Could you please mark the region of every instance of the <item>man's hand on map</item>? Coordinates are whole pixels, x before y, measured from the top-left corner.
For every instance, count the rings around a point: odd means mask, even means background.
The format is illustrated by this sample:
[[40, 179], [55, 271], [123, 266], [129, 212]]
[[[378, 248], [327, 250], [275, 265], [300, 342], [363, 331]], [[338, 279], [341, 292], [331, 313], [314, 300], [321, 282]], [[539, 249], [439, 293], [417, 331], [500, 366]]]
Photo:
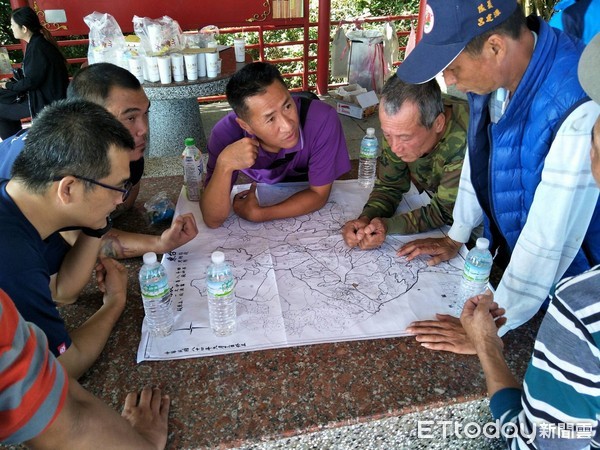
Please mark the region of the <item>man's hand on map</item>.
[[357, 233], [369, 224], [369, 218], [362, 216], [357, 219], [348, 221], [344, 225], [341, 230], [343, 238], [345, 242], [349, 247], [353, 248], [359, 245], [360, 239]]
[[260, 210], [261, 210], [256, 193], [257, 183], [253, 182], [249, 189], [240, 192], [233, 197], [233, 210], [238, 216], [249, 221], [256, 222], [262, 221], [260, 217]]
[[[475, 347], [462, 325], [460, 319], [446, 314], [436, 314], [437, 320], [429, 320], [412, 322], [406, 330], [407, 332], [415, 335], [416, 340], [424, 347], [433, 350], [447, 351], [462, 354], [476, 354]], [[506, 323], [505, 310], [501, 308], [493, 301], [488, 310], [497, 330]], [[485, 297], [493, 300], [493, 295], [487, 290]], [[469, 302], [474, 300], [470, 298]]]
[[246, 137], [234, 142], [226, 147], [219, 155], [217, 161], [217, 167], [220, 167], [228, 171], [241, 170], [253, 166], [258, 155], [258, 147], [259, 143], [257, 139], [250, 138]]
[[379, 218], [373, 218], [367, 226], [357, 232], [357, 238], [359, 238], [358, 246], [363, 250], [378, 248], [383, 244], [387, 233], [387, 228], [384, 222]]
[[171, 227], [163, 232], [159, 238], [159, 242], [158, 249], [160, 249], [160, 253], [164, 253], [169, 252], [183, 245], [193, 239], [198, 233], [197, 225], [194, 217], [192, 213], [187, 213], [177, 216], [172, 222]]
[[380, 218], [374, 218], [370, 221], [366, 216], [362, 216], [357, 219], [349, 221], [342, 227], [342, 235], [347, 245], [352, 248], [357, 246], [363, 250], [378, 248], [384, 242], [387, 232], [387, 227]]
[[460, 248], [463, 244], [453, 240], [447, 236], [442, 238], [433, 238], [419, 239], [411, 242], [401, 247], [396, 254], [399, 256], [405, 256], [408, 261], [409, 261], [422, 254], [433, 256], [427, 262], [428, 266], [436, 265], [441, 262], [449, 260], [456, 256]]

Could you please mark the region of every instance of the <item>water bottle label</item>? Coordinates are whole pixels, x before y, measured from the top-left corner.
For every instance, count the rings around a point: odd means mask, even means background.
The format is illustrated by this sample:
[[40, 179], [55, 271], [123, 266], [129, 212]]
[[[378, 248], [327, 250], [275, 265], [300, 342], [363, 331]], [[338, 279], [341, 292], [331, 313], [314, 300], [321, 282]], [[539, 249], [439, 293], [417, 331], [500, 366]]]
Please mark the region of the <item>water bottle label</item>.
[[157, 299], [162, 298], [170, 294], [170, 289], [167, 281], [164, 282], [144, 285], [141, 289], [142, 296], [149, 299]]
[[229, 295], [232, 293], [234, 286], [234, 279], [224, 281], [207, 281], [207, 289], [209, 294], [215, 297], [224, 297]]
[[483, 267], [474, 265], [467, 261], [466, 260], [464, 268], [463, 277], [464, 278], [469, 281], [477, 283], [487, 283], [489, 279], [489, 271], [487, 267]]
[[377, 147], [376, 145], [370, 146], [361, 145], [359, 157], [364, 158], [373, 158], [377, 157]]

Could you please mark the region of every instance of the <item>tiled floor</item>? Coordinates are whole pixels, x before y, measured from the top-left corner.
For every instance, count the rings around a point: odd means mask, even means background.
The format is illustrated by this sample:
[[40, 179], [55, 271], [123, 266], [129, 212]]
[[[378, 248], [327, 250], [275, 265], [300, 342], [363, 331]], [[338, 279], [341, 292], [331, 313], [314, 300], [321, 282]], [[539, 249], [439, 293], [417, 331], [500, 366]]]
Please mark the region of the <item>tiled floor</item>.
[[[346, 116], [339, 115], [346, 138], [349, 154], [351, 159], [357, 159], [361, 139], [365, 135], [367, 127], [374, 127], [381, 142], [381, 131], [378, 125], [377, 113], [365, 119], [357, 119]], [[179, 156], [166, 156], [164, 157], [152, 157], [147, 159], [145, 170], [145, 177], [176, 175], [182, 174], [182, 170]], [[215, 123], [231, 110], [229, 106], [226, 102], [204, 104], [200, 106], [203, 124], [206, 136], [208, 137]], [[329, 97], [323, 97], [323, 100], [335, 106], [334, 101]]]

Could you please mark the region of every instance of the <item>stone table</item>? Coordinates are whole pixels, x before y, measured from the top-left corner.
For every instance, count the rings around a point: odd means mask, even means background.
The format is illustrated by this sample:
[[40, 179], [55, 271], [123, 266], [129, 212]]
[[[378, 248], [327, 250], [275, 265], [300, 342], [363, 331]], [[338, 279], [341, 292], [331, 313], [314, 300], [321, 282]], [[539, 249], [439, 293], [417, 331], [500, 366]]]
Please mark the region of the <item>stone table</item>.
[[[227, 448], [378, 419], [485, 397], [485, 385], [477, 357], [428, 351], [410, 337], [356, 341], [278, 349], [192, 359], [135, 363], [144, 313], [137, 278], [142, 258], [123, 260], [129, 271], [128, 303], [105, 348], [98, 360], [80, 381], [86, 388], [119, 411], [127, 393], [148, 384], [161, 386], [172, 398], [167, 449]], [[158, 191], [165, 191], [176, 202], [183, 179], [176, 177], [144, 178], [135, 211], [117, 218], [114, 226], [126, 230], [159, 234], [167, 225], [149, 226], [144, 222], [143, 203]], [[525, 371], [540, 320], [539, 316], [505, 337], [505, 350], [509, 365], [520, 378]], [[92, 280], [76, 304], [60, 308], [68, 327], [78, 327], [101, 305], [102, 297]]]

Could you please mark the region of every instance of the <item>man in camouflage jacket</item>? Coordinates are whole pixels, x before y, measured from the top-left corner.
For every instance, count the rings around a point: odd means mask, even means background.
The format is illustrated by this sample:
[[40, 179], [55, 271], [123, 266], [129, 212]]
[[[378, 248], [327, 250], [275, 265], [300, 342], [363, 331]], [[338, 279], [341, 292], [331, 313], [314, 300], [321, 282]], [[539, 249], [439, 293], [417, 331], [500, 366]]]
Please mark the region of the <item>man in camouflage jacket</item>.
[[[382, 244], [387, 233], [398, 234], [413, 234], [452, 224], [452, 213], [457, 193], [466, 146], [466, 136], [469, 112], [467, 102], [441, 94], [440, 88], [435, 80], [419, 85], [406, 84], [394, 75], [384, 86], [380, 103], [379, 117], [384, 137], [383, 150], [379, 161], [375, 186], [359, 218], [346, 223], [342, 229], [342, 234], [347, 245], [364, 249], [376, 248]], [[430, 204], [405, 213], [395, 214], [402, 197], [410, 188], [411, 180], [420, 192], [427, 191], [431, 197]]]

